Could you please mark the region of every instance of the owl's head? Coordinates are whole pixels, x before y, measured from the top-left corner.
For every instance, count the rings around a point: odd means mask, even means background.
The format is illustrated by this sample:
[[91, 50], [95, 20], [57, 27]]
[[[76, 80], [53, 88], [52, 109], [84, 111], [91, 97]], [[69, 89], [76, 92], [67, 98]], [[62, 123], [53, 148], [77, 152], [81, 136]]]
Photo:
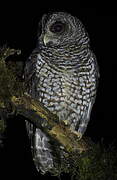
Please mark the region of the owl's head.
[[62, 12], [52, 13], [54, 14], [44, 15], [42, 18], [41, 24], [40, 22], [42, 28], [41, 33], [42, 34], [37, 36], [39, 36], [39, 41], [43, 41], [44, 45], [49, 47], [54, 46], [54, 47], [58, 46], [62, 46], [64, 45], [76, 43], [81, 45], [83, 43], [88, 43], [89, 39], [87, 33], [84, 28], [80, 20], [75, 17], [74, 17], [67, 13]]

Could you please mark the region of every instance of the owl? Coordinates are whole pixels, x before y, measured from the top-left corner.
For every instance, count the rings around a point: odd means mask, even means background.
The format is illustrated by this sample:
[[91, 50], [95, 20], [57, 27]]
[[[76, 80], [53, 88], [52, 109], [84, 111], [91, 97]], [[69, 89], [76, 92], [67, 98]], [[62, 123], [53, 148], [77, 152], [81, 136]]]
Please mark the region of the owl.
[[[96, 58], [90, 47], [89, 38], [87, 33], [83, 25], [79, 19], [67, 13], [61, 12], [55, 12], [55, 13], [44, 15], [39, 23], [38, 38], [37, 45], [30, 56], [26, 62], [25, 69], [25, 80], [27, 87], [27, 91], [31, 97], [36, 99], [42, 103], [47, 109], [58, 116], [60, 122], [63, 122], [70, 127], [71, 131], [75, 132], [80, 139], [85, 131], [89, 122], [92, 108], [95, 101], [98, 80], [99, 74], [98, 66]], [[55, 164], [54, 160], [55, 160], [53, 149], [50, 138], [42, 129], [38, 129], [28, 122], [26, 120], [26, 126], [31, 143], [31, 147], [34, 161], [36, 167], [38, 171], [45, 173], [53, 168]]]

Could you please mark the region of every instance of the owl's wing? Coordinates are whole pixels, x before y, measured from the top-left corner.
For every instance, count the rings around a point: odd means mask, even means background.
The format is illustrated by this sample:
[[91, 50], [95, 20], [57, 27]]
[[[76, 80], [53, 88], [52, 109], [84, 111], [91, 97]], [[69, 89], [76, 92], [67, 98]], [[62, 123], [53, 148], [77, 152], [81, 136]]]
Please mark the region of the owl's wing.
[[[95, 102], [96, 95], [99, 79], [100, 75], [99, 73], [99, 69], [95, 55], [92, 52], [90, 57], [92, 61], [91, 67], [92, 66], [91, 70], [89, 72], [87, 71], [89, 75], [87, 76], [84, 71], [85, 76], [84, 81], [81, 83], [83, 84], [81, 93], [82, 95], [82, 107], [84, 103], [85, 104], [85, 108], [84, 112], [85, 112], [82, 117], [80, 121], [80, 123], [78, 123], [78, 132], [81, 137], [84, 133], [87, 127], [88, 123], [89, 122], [92, 109], [93, 105]], [[85, 93], [85, 98], [84, 96]]]
[[50, 170], [54, 167], [54, 162], [53, 164], [54, 158], [52, 154], [52, 150], [51, 146], [49, 142], [50, 140], [48, 136], [47, 138], [47, 135], [40, 129], [36, 128], [30, 123], [26, 120], [26, 127], [28, 135], [30, 140], [31, 150], [33, 158], [34, 163], [37, 170], [37, 171], [41, 171], [42, 174], [46, 174], [45, 173]]
[[36, 48], [32, 53], [27, 60], [25, 64], [24, 76], [26, 88], [27, 93], [29, 93], [31, 95], [35, 96], [35, 90], [33, 93], [32, 90], [35, 86], [35, 75], [36, 67], [37, 55], [39, 52], [38, 48], [37, 50]]
[[[27, 131], [30, 141], [32, 154], [33, 158], [36, 168], [39, 172], [40, 169], [42, 173], [44, 173], [51, 169], [54, 165], [53, 166], [54, 158], [52, 154], [52, 148], [51, 146], [49, 137], [40, 129], [37, 128], [32, 125], [34, 124], [32, 124], [26, 120], [26, 127]], [[25, 80], [27, 91], [27, 93], [31, 95], [31, 97], [36, 98], [40, 98], [36, 95], [38, 94], [36, 88], [36, 83], [39, 83], [39, 81], [36, 76], [35, 73], [36, 69], [36, 65], [37, 59], [38, 61], [40, 60], [36, 58], [39, 53], [39, 50], [37, 49], [33, 51], [33, 52], [29, 58], [26, 63], [25, 72]]]
[[92, 56], [94, 64], [95, 73], [96, 87], [97, 89], [99, 84], [100, 73], [99, 66], [97, 62], [97, 59], [94, 53], [92, 51]]

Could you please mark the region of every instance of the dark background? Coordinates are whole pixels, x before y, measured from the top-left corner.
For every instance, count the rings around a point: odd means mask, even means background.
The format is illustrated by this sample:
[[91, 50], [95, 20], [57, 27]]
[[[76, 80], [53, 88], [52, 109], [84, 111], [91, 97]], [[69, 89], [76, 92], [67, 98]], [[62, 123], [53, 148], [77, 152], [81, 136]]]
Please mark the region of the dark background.
[[[117, 132], [116, 128], [117, 114], [116, 116], [117, 98], [116, 94], [117, 70], [116, 71], [117, 64], [117, 60], [116, 56], [117, 48], [117, 20], [116, 11], [110, 8], [90, 7], [85, 7], [81, 5], [77, 5], [74, 8], [70, 6], [65, 7], [65, 5], [59, 8], [59, 3], [56, 4], [56, 8], [53, 8], [49, 3], [46, 8], [46, 2], [39, 4], [32, 3], [29, 9], [29, 5], [20, 4], [16, 2], [15, 6], [10, 4], [10, 7], [7, 3], [7, 11], [6, 9], [6, 5], [1, 6], [2, 11], [0, 18], [0, 46], [6, 43], [9, 47], [22, 50], [22, 54], [20, 57], [24, 62], [35, 47], [36, 43], [36, 38], [38, 23], [41, 18], [43, 14], [50, 12], [59, 11], [65, 11], [70, 13], [74, 16], [76, 16], [82, 21], [86, 28], [89, 34], [91, 41], [91, 46], [95, 54], [96, 54], [100, 70], [100, 80], [98, 89], [97, 98], [92, 112], [90, 121], [85, 135], [90, 136], [95, 143], [103, 139], [104, 143], [108, 145], [114, 142], [116, 146], [116, 136]], [[25, 129], [25, 124], [23, 120], [19, 120], [11, 119], [8, 125], [8, 130], [7, 134], [8, 136], [5, 147], [0, 155], [0, 159], [2, 163], [2, 172], [4, 176], [15, 177], [19, 176], [34, 179], [44, 178], [43, 176], [39, 175], [36, 171], [32, 161], [31, 154], [29, 150], [30, 148], [28, 140]], [[56, 179], [55, 177], [51, 177], [51, 179]], [[44, 177], [48, 179], [48, 176]]]

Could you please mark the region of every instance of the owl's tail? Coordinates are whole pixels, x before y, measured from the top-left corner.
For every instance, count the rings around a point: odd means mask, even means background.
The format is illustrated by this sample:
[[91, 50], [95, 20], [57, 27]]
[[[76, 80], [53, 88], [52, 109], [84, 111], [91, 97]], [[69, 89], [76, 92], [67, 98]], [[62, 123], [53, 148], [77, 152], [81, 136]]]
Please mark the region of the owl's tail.
[[31, 146], [32, 153], [34, 162], [35, 165], [37, 170], [40, 171], [41, 171], [41, 173], [45, 174], [47, 171], [52, 169], [54, 165], [53, 163], [54, 163], [51, 147], [50, 142], [49, 144], [49, 139], [46, 135], [46, 134], [42, 132], [42, 130], [35, 128], [32, 124], [27, 121], [26, 122], [26, 126], [29, 138], [30, 138]]

